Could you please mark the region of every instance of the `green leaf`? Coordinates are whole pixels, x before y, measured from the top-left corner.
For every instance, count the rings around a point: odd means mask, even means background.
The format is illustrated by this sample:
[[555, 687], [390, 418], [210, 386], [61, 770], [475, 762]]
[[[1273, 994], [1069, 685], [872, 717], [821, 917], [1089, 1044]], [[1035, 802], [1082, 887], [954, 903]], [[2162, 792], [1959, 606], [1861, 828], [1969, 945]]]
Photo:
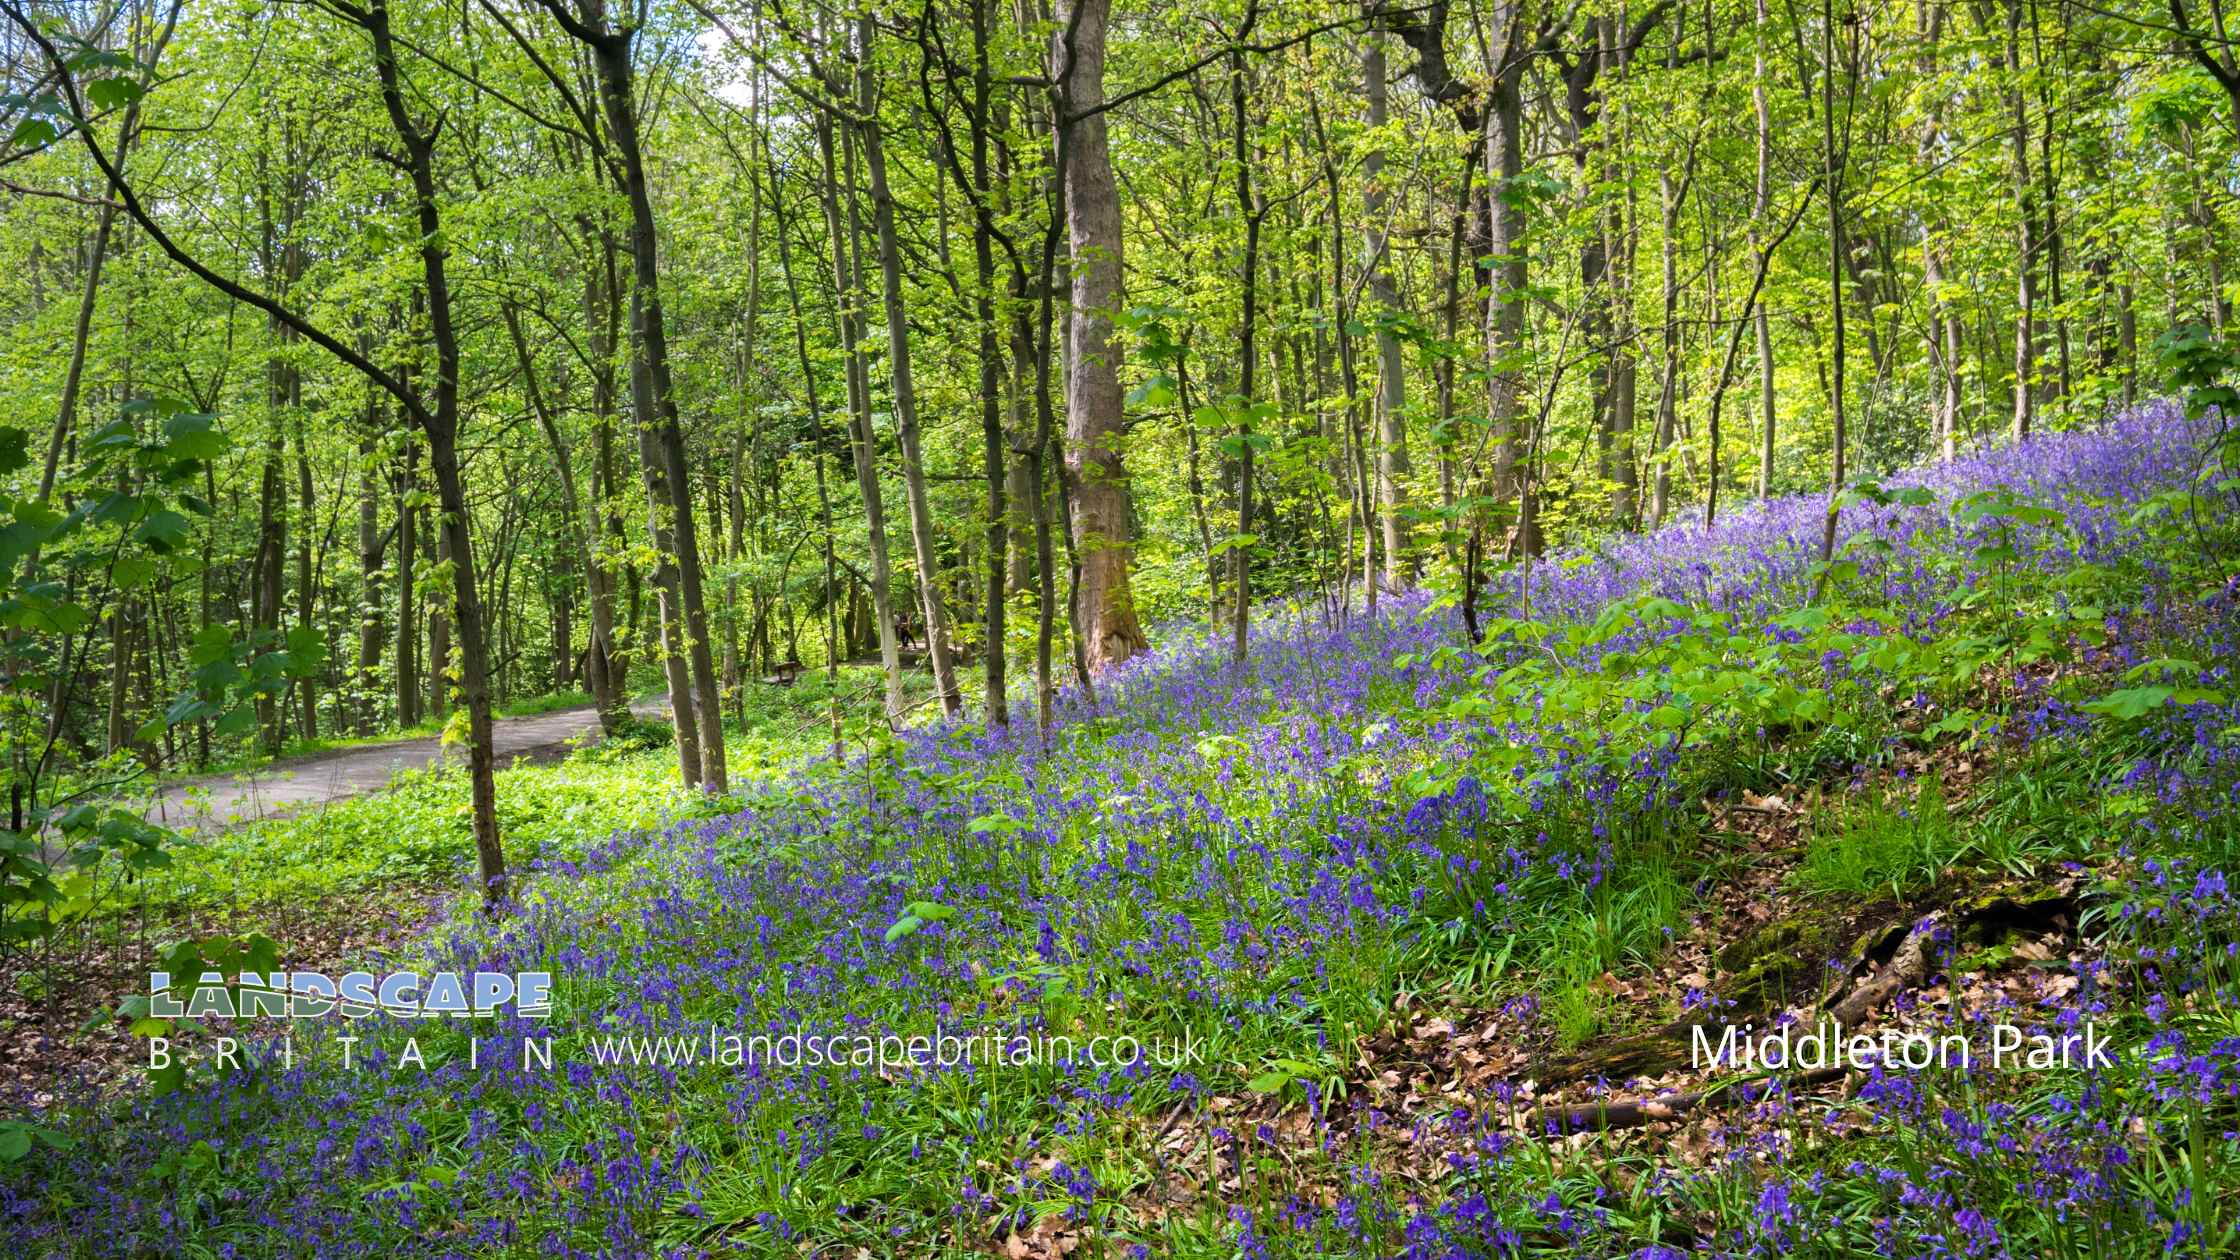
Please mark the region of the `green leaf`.
[[120, 77], [111, 77], [91, 80], [85, 85], [88, 96], [94, 105], [104, 110], [120, 109], [140, 99], [145, 92], [140, 83], [133, 79]]
[[188, 413], [172, 416], [164, 425], [166, 440], [163, 450], [168, 457], [178, 460], [208, 461], [215, 458], [231, 447], [230, 438], [214, 427], [215, 417], [207, 413]]
[[325, 661], [326, 647], [323, 634], [317, 627], [300, 624], [289, 629], [285, 637], [287, 661], [284, 668], [288, 676], [300, 679], [314, 675]]
[[29, 446], [30, 434], [24, 430], [0, 426], [0, 476], [11, 474], [27, 466], [29, 462]]
[[59, 136], [59, 131], [53, 122], [43, 117], [31, 117], [24, 120], [15, 127], [10, 138], [10, 144], [16, 147], [37, 148], [53, 143]]
[[134, 536], [159, 552], [168, 552], [187, 539], [189, 526], [187, 518], [167, 508], [152, 513], [134, 532]]
[[2118, 690], [2101, 699], [2080, 706], [2086, 711], [2124, 719], [2138, 719], [2170, 702], [2177, 693], [2171, 687], [2155, 685]]
[[1129, 392], [1126, 398], [1126, 405], [1131, 408], [1160, 408], [1172, 405], [1177, 396], [1177, 381], [1165, 373], [1156, 373]]
[[198, 666], [208, 665], [227, 658], [231, 655], [233, 632], [231, 627], [221, 623], [211, 623], [200, 628], [193, 636], [189, 656], [190, 662]]
[[111, 571], [111, 579], [120, 590], [131, 590], [144, 586], [153, 578], [158, 569], [158, 562], [148, 557], [127, 555], [119, 557]]

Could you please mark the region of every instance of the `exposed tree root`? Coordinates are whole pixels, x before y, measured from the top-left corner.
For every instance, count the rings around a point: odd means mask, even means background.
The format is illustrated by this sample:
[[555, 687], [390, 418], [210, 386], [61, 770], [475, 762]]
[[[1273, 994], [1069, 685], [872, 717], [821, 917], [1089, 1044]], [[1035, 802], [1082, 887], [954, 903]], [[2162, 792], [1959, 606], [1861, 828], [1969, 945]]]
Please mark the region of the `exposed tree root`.
[[1757, 1103], [1785, 1086], [1812, 1086], [1843, 1076], [1845, 1067], [1822, 1067], [1795, 1075], [1763, 1078], [1693, 1092], [1645, 1098], [1606, 1101], [1558, 1109], [1544, 1109], [1532, 1116], [1531, 1131], [1550, 1136], [1562, 1136], [1580, 1132], [1622, 1130], [1662, 1120], [1676, 1120], [1707, 1106]]
[[[1940, 908], [1928, 910], [1900, 934], [1893, 923], [1879, 922], [1854, 944], [1855, 968], [1880, 964], [1839, 998], [1819, 1003], [1823, 1017], [1848, 1027], [1865, 1021], [1898, 993], [1925, 984], [1955, 946], [1968, 942], [1989, 943], [2015, 931], [2041, 931], [2075, 924], [2074, 882], [2066, 881], [2051, 888], [2032, 892], [2005, 890], [1984, 896], [1951, 898]], [[1708, 1105], [1757, 1102], [1779, 1087], [1816, 1085], [1843, 1075], [1844, 1067], [1829, 1067], [1685, 1093], [1630, 1099], [1613, 1099], [1565, 1108], [1545, 1108], [1533, 1116], [1532, 1131], [1552, 1135], [1621, 1129], [1684, 1116]], [[1697, 1031], [1727, 1026], [1742, 1015], [1729, 1010], [1720, 1021], [1690, 1017], [1614, 1043], [1598, 1051], [1558, 1063], [1533, 1077], [1544, 1086], [1591, 1078], [1626, 1079], [1679, 1070], [1687, 1063], [1686, 1048]]]

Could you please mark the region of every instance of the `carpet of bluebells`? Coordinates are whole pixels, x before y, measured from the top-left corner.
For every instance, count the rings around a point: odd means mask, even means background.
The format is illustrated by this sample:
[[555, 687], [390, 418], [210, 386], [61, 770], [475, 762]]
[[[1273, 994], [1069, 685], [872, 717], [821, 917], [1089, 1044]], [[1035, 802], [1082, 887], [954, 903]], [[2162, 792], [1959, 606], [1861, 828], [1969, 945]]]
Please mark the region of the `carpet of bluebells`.
[[[197, 1074], [175, 1092], [54, 1109], [54, 1137], [0, 1173], [0, 1213], [13, 1255], [990, 1255], [1243, 1256], [1773, 1255], [2007, 1256], [2229, 1253], [2240, 1236], [2240, 901], [2227, 884], [2240, 753], [2230, 504], [2186, 497], [2206, 436], [2169, 407], [2149, 406], [2090, 430], [2047, 436], [1887, 479], [1844, 506], [1841, 562], [1814, 603], [1824, 497], [1786, 498], [1506, 571], [1476, 603], [1474, 636], [1455, 598], [1419, 591], [1362, 612], [1269, 614], [1238, 664], [1221, 638], [1174, 629], [1085, 701], [1069, 696], [1052, 736], [952, 725], [913, 730], [844, 765], [813, 763], [738, 814], [596, 839], [535, 874], [512, 915], [461, 918], [426, 946], [426, 967], [556, 973], [556, 1014], [471, 1026], [438, 1021], [297, 1029], [293, 1063]], [[1403, 993], [1417, 1011], [1578, 1006], [1566, 975], [1647, 969], [1721, 868], [1704, 801], [1870, 772], [1900, 749], [1968, 744], [2001, 764], [2049, 767], [2064, 825], [2027, 870], [2091, 889], [2083, 960], [2040, 963], [2035, 1001], [2002, 993], [1944, 1018], [2115, 1029], [2115, 1068], [2031, 1074], [1875, 1071], [1843, 1097], [1777, 1091], [1724, 1115], [1709, 1155], [1529, 1131], [1500, 1087], [1421, 1114], [1383, 1114], [1347, 1085], [1359, 1040], [1387, 1026]], [[626, 1040], [987, 1031], [1135, 1038], [1135, 1061], [888, 1065], [601, 1061]], [[551, 1037], [553, 1066], [522, 1065], [521, 1042]], [[337, 1031], [361, 1036], [342, 1068]]]

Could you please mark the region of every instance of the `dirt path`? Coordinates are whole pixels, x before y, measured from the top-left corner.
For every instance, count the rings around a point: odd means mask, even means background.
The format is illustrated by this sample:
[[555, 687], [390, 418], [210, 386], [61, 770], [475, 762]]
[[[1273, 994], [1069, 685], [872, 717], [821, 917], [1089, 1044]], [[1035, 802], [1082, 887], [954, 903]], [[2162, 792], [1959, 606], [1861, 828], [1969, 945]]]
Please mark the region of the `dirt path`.
[[[208, 831], [381, 790], [399, 771], [424, 768], [440, 760], [461, 761], [461, 750], [443, 750], [439, 736], [426, 736], [344, 749], [272, 763], [252, 771], [179, 781], [159, 791], [143, 813], [151, 821], [191, 831]], [[518, 758], [549, 759], [563, 755], [570, 740], [598, 729], [597, 710], [585, 706], [529, 716], [496, 719], [494, 726], [495, 759], [501, 768]], [[666, 699], [659, 696], [633, 703], [633, 711], [644, 717], [666, 717]]]

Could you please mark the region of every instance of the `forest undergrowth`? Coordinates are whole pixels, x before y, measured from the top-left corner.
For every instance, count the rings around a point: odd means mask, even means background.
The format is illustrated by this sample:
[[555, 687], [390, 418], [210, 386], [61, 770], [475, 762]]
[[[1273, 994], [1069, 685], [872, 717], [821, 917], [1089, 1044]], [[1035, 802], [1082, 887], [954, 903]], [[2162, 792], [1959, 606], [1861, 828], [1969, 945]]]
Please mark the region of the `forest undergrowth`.
[[[2194, 484], [2208, 431], [2158, 403], [2089, 430], [2043, 436], [1858, 487], [1844, 498], [1835, 563], [1817, 561], [1825, 498], [1787, 497], [1506, 571], [1472, 609], [1434, 589], [1383, 599], [1375, 616], [1311, 608], [1262, 619], [1241, 664], [1221, 634], [1179, 632], [1101, 681], [1095, 707], [1069, 693], [1052, 736], [948, 722], [862, 740], [842, 762], [805, 749], [765, 785], [656, 825], [580, 826], [541, 850], [521, 902], [495, 918], [461, 906], [400, 956], [430, 970], [551, 971], [557, 996], [549, 1019], [319, 1021], [294, 1028], [289, 1059], [159, 1073], [146, 1093], [64, 1098], [1, 1131], [0, 1218], [23, 1254], [1040, 1256], [2015, 1255], [2225, 1254], [2240, 1231], [2240, 904], [2230, 889], [2240, 717], [2232, 487]], [[1697, 1035], [1834, 1020], [1863, 1033], [1966, 1039], [1971, 1063], [1808, 1071], [1700, 1062]], [[2069, 1051], [2105, 1042], [2109, 1062], [1991, 1064], [1999, 1028]], [[895, 1062], [946, 1034], [1012, 1045], [996, 1062]], [[172, 963], [257, 960], [268, 939], [205, 939]], [[130, 1031], [203, 1048], [219, 1030], [177, 1028], [141, 1015]], [[819, 1063], [780, 1060], [787, 1035], [845, 1048]]]

